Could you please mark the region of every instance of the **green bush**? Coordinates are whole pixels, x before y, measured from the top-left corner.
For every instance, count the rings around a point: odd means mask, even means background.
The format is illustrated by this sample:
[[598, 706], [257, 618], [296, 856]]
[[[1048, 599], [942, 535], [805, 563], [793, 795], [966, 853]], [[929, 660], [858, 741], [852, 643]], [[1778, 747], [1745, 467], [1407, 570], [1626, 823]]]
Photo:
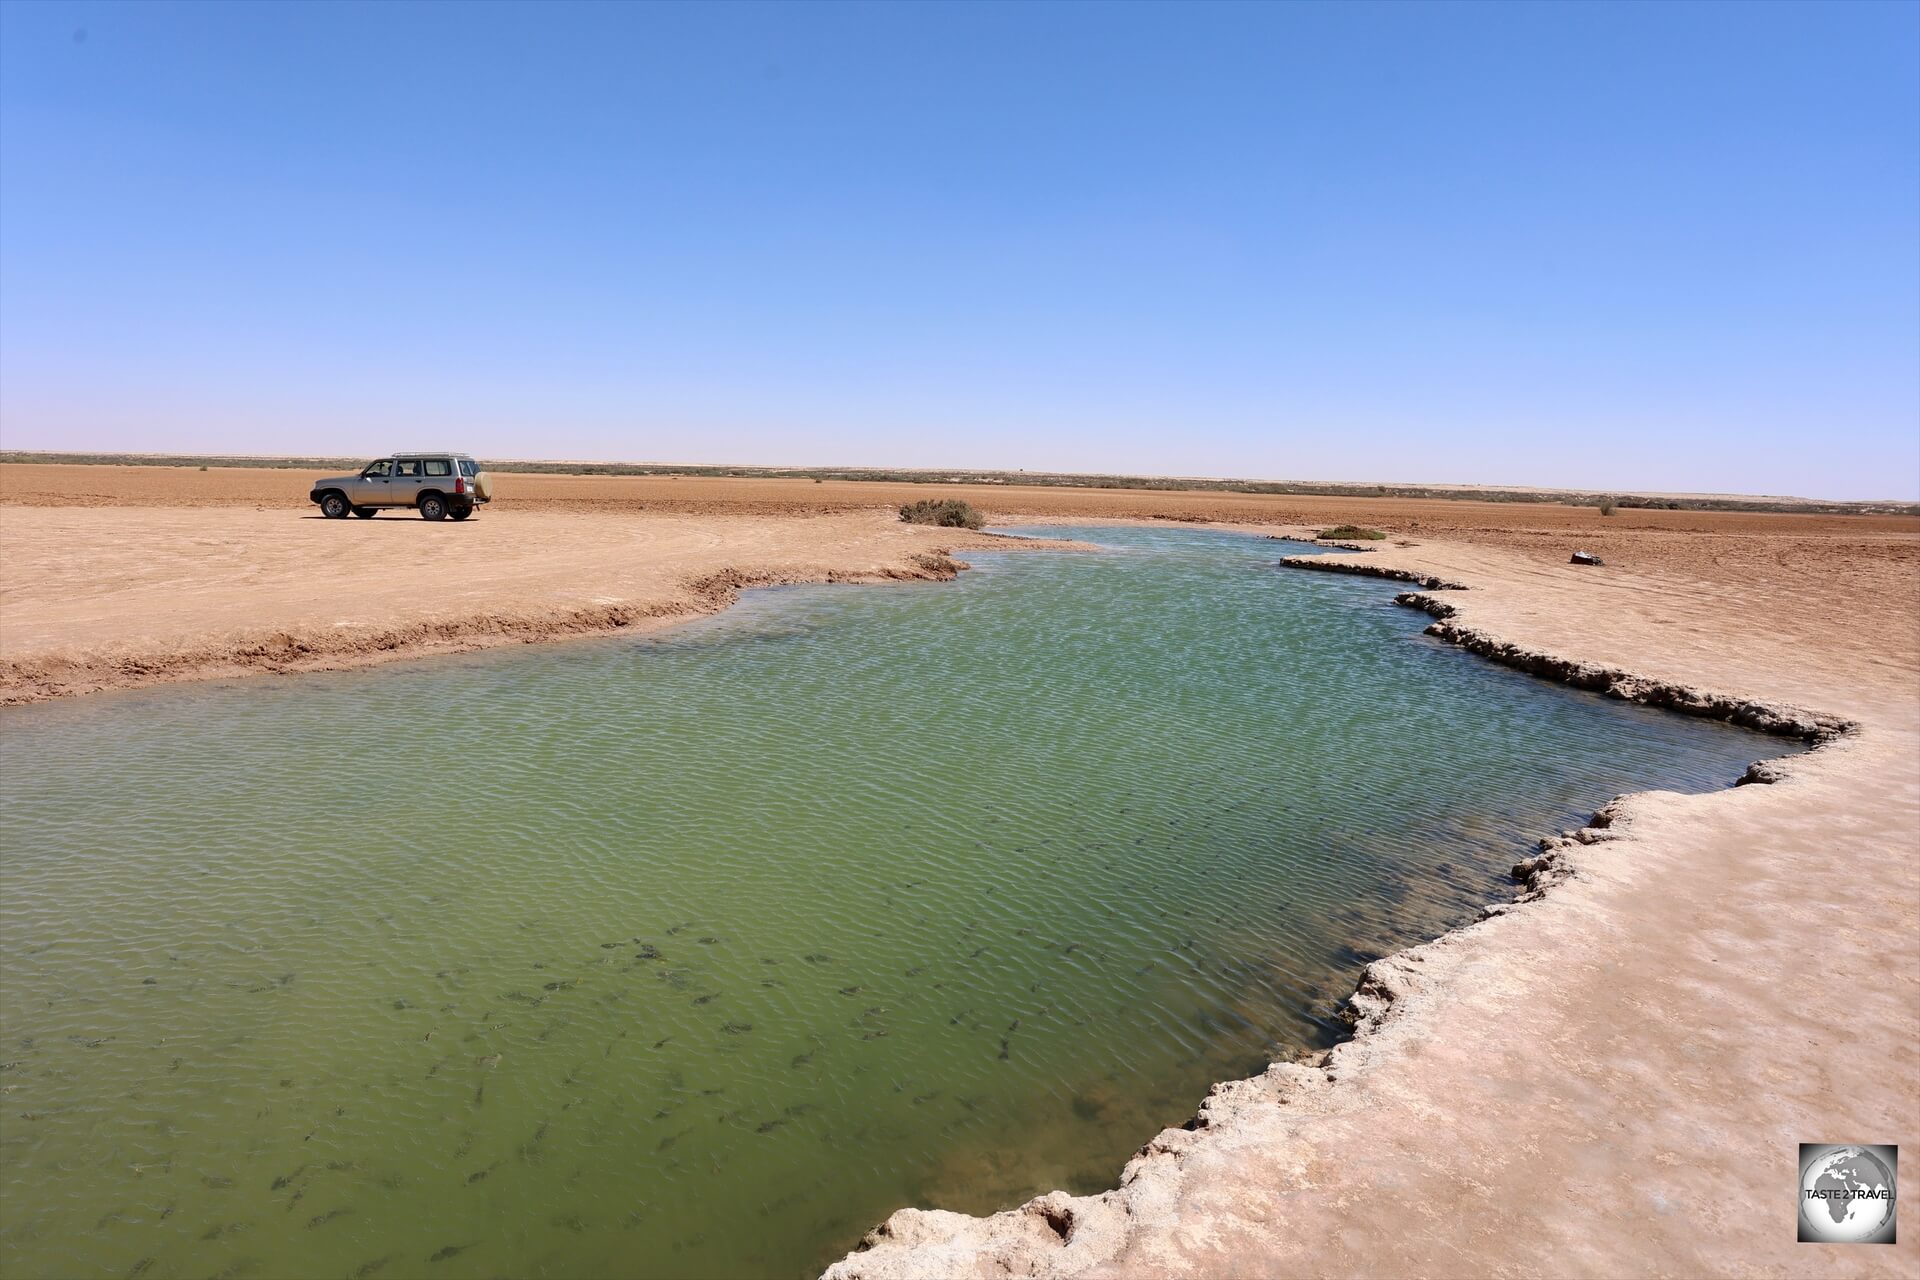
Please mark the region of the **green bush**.
[[1610, 500], [1606, 500], [1599, 504], [1599, 513], [1604, 517], [1609, 517], [1614, 515], [1616, 510], [1616, 506], [1614, 502]]
[[1388, 536], [1382, 531], [1350, 524], [1346, 524], [1323, 530], [1316, 535], [1320, 539], [1347, 540], [1380, 540]]
[[977, 530], [983, 527], [985, 521], [980, 512], [967, 502], [957, 499], [932, 500], [926, 499], [903, 505], [900, 509], [900, 519], [905, 522], [945, 527], [953, 527]]

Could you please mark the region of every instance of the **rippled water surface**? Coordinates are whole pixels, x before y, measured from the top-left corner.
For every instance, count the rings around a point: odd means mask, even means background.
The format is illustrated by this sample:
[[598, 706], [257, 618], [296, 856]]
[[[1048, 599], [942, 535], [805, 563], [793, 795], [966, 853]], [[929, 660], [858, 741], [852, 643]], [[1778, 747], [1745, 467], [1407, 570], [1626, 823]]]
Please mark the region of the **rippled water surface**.
[[1367, 958], [1471, 918], [1531, 842], [1626, 789], [1717, 789], [1776, 746], [1743, 732], [1550, 687], [1426, 641], [1387, 583], [1271, 569], [1283, 544], [1202, 530], [1071, 530], [1114, 551], [990, 555], [955, 584], [756, 592], [728, 614], [672, 633], [288, 680], [109, 697], [0, 715], [0, 1016], [0, 1270], [9, 1276], [799, 1276], [819, 1267], [902, 1203], [988, 1211], [1050, 1188], [1106, 1187], [1142, 1140], [1189, 1115], [1209, 1084], [1328, 1037], [1329, 1016]]

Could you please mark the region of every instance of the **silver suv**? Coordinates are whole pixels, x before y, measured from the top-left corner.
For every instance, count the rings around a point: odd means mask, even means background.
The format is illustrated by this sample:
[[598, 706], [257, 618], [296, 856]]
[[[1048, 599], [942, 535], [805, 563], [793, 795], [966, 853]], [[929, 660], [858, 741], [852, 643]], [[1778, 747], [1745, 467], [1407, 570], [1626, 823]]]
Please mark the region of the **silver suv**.
[[472, 457], [463, 453], [401, 453], [373, 462], [356, 474], [320, 479], [314, 483], [309, 497], [328, 519], [341, 519], [350, 514], [362, 518], [372, 518], [382, 508], [416, 508], [426, 520], [437, 521], [447, 517], [463, 521], [491, 498], [490, 478]]

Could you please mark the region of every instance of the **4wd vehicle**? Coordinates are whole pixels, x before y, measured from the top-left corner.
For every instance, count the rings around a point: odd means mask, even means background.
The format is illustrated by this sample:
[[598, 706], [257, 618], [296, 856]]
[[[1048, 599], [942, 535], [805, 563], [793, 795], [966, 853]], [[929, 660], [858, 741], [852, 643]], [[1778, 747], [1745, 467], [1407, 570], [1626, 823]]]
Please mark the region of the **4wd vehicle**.
[[327, 518], [342, 519], [349, 514], [370, 519], [382, 508], [417, 508], [424, 519], [435, 521], [448, 517], [461, 521], [470, 517], [478, 505], [491, 501], [490, 479], [471, 456], [462, 453], [401, 453], [371, 463], [357, 474], [324, 478], [313, 483], [310, 498]]

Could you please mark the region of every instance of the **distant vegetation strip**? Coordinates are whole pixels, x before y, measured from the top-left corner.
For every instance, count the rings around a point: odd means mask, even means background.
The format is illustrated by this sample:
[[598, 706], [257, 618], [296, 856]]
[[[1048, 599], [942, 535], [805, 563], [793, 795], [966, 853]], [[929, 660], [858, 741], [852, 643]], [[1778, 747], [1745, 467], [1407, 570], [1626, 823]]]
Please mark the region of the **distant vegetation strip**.
[[[1624, 509], [1646, 509], [1823, 514], [1920, 515], [1920, 503], [1876, 502], [1830, 502], [1730, 496], [1672, 498], [1605, 491], [1484, 489], [1325, 482], [1298, 482], [984, 470], [892, 470], [861, 468], [783, 468], [743, 466], [498, 460], [487, 463], [496, 470], [525, 473], [595, 476], [660, 476], [725, 477], [940, 485], [953, 484], [1220, 493], [1281, 496], [1373, 497], [1594, 506], [1608, 504]], [[0, 462], [77, 465], [135, 465], [192, 468], [267, 468], [333, 471], [355, 470], [367, 461], [362, 457], [275, 457], [66, 453], [0, 450]]]

